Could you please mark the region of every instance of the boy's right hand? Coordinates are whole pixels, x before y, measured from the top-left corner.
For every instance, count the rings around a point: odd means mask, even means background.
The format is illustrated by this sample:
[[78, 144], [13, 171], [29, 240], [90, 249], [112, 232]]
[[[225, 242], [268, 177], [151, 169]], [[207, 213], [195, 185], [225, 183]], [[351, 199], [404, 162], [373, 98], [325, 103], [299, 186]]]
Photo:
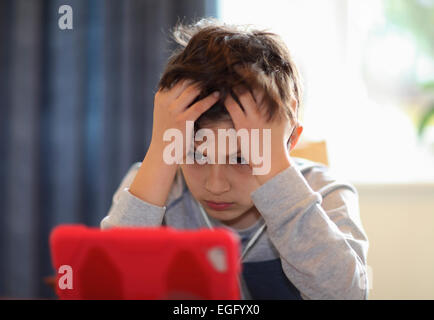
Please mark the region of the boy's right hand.
[[[183, 151], [182, 153], [184, 160], [187, 149], [190, 150], [193, 132], [193, 127], [190, 132], [186, 132], [186, 120], [195, 121], [207, 110], [218, 101], [219, 96], [219, 92], [217, 91], [188, 107], [196, 98], [200, 93], [201, 89], [199, 83], [194, 83], [189, 79], [183, 79], [170, 89], [161, 89], [155, 94], [154, 103], [153, 128], [150, 146], [148, 152], [152, 152], [154, 159], [157, 154], [162, 160], [164, 148], [172, 141], [163, 141], [164, 132], [169, 129], [178, 129], [182, 133], [183, 139]], [[177, 159], [176, 163], [180, 163], [183, 159]], [[188, 145], [184, 146], [185, 142]]]
[[[178, 166], [178, 164], [172, 165], [166, 164], [163, 159], [164, 148], [171, 143], [163, 140], [164, 133], [169, 129], [179, 129], [185, 138], [186, 134], [188, 139], [183, 139], [191, 143], [191, 138], [194, 128], [191, 128], [191, 132], [186, 133], [186, 120], [196, 121], [200, 116], [204, 112], [217, 102], [218, 96], [212, 94], [188, 107], [196, 98], [200, 93], [200, 86], [193, 84], [191, 80], [182, 80], [169, 90], [166, 89], [160, 90], [156, 93], [154, 101], [154, 119], [152, 137], [150, 145], [145, 157], [129, 189], [130, 193], [144, 201], [159, 206], [164, 206], [168, 197]], [[185, 148], [182, 153], [185, 154]]]

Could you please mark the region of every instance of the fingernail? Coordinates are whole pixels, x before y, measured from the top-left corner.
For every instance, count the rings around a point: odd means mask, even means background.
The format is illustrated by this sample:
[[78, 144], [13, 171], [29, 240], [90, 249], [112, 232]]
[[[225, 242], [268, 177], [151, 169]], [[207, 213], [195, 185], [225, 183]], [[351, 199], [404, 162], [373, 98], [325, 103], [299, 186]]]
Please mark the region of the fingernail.
[[218, 96], [219, 98], [220, 92], [219, 91], [215, 91], [214, 93], [213, 91], [213, 96], [217, 98]]

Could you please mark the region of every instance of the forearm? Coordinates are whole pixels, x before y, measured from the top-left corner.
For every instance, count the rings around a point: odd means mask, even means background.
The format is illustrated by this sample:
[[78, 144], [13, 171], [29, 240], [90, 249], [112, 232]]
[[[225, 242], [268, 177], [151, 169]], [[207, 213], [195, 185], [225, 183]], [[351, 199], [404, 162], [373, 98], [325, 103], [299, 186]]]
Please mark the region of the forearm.
[[156, 149], [151, 146], [148, 151], [129, 189], [130, 193], [140, 199], [148, 203], [161, 207], [165, 205], [177, 170], [177, 165], [168, 165], [163, 160], [163, 155], [162, 151]]
[[135, 163], [130, 168], [113, 196], [112, 204], [106, 217], [104, 217], [100, 224], [102, 229], [106, 229], [114, 227], [135, 226], [158, 226], [162, 224], [163, 219], [165, 212], [165, 207], [158, 206], [144, 201], [133, 195], [129, 190], [131, 184], [140, 169], [141, 163]]
[[344, 212], [338, 212], [347, 209], [343, 203], [329, 210], [335, 218], [346, 219], [345, 225], [351, 225], [349, 229], [341, 231], [321, 205], [321, 196], [309, 187], [300, 173], [291, 168], [283, 172], [268, 184], [259, 189], [252, 194], [252, 199], [267, 223], [267, 231], [271, 241], [279, 252], [281, 257], [282, 267], [287, 276], [306, 298], [315, 299], [362, 299], [366, 297], [366, 266], [365, 255], [367, 247], [367, 240], [364, 235]]
[[255, 176], [258, 183], [261, 185], [265, 184], [266, 182], [270, 180], [281, 172], [285, 170], [291, 166], [291, 161], [288, 152], [284, 151], [285, 152], [280, 152], [276, 155], [275, 153], [271, 158], [272, 162], [270, 169], [266, 174], [258, 175]]

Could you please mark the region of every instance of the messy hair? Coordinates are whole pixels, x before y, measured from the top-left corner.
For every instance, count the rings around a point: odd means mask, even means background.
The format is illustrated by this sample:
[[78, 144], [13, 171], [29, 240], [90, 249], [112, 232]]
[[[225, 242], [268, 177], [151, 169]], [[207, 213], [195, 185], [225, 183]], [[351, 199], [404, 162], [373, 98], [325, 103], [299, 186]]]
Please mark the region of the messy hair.
[[[273, 119], [278, 115], [285, 116], [293, 122], [297, 122], [297, 114], [301, 104], [302, 86], [299, 73], [287, 47], [278, 35], [265, 30], [253, 29], [249, 26], [231, 25], [221, 23], [215, 19], [203, 19], [190, 25], [177, 24], [173, 31], [173, 37], [180, 47], [174, 51], [170, 58], [159, 82], [159, 88], [170, 88], [182, 79], [191, 79], [200, 85], [201, 91], [199, 95], [193, 103], [205, 97], [216, 90], [220, 91], [220, 99], [197, 120], [197, 126], [205, 122], [227, 119], [230, 117], [223, 103], [227, 94], [231, 94], [242, 107], [233, 91], [236, 86], [242, 85], [252, 92], [256, 89], [262, 89], [264, 93], [263, 100], [259, 105], [267, 110], [262, 110], [269, 121]], [[291, 105], [292, 100], [296, 102], [294, 109]]]

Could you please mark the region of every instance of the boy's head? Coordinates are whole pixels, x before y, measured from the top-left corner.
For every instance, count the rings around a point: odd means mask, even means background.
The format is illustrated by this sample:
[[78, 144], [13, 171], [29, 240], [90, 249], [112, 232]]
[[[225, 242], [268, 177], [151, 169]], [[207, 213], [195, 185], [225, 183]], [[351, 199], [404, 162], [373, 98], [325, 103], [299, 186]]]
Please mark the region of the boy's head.
[[[182, 79], [190, 79], [201, 84], [201, 93], [192, 104], [217, 90], [221, 93], [219, 101], [199, 117], [194, 126], [196, 130], [200, 128], [209, 128], [216, 133], [219, 128], [226, 129], [233, 127], [232, 119], [223, 103], [229, 93], [242, 107], [233, 89], [240, 85], [251, 91], [262, 114], [270, 121], [283, 116], [293, 127], [298, 123], [297, 116], [301, 103], [302, 88], [298, 72], [287, 48], [278, 35], [269, 32], [250, 29], [246, 27], [222, 24], [215, 20], [205, 19], [191, 26], [178, 25], [174, 31], [175, 39], [181, 46], [170, 58], [159, 84], [159, 88], [170, 88]], [[249, 195], [259, 186], [248, 164], [193, 164], [180, 165], [188, 187], [194, 198], [200, 202], [210, 216], [236, 228], [243, 228], [249, 226], [260, 216]], [[220, 208], [211, 202], [223, 203]], [[231, 203], [226, 208], [224, 203]], [[238, 145], [238, 152], [240, 155], [240, 145]]]
[[231, 119], [223, 104], [227, 94], [231, 94], [237, 100], [236, 95], [232, 92], [233, 88], [239, 85], [243, 85], [252, 91], [256, 89], [263, 93], [264, 107], [264, 113], [269, 121], [277, 116], [285, 116], [293, 123], [297, 123], [298, 111], [301, 105], [302, 87], [298, 71], [286, 46], [279, 36], [273, 33], [241, 26], [223, 24], [213, 19], [203, 19], [195, 24], [187, 26], [179, 24], [173, 32], [176, 42], [182, 46], [173, 53], [160, 80], [159, 87], [170, 88], [180, 80], [187, 78], [200, 83], [202, 89], [201, 93], [193, 103], [205, 97], [215, 90], [220, 91], [220, 100], [197, 120], [196, 130], [204, 122]]

